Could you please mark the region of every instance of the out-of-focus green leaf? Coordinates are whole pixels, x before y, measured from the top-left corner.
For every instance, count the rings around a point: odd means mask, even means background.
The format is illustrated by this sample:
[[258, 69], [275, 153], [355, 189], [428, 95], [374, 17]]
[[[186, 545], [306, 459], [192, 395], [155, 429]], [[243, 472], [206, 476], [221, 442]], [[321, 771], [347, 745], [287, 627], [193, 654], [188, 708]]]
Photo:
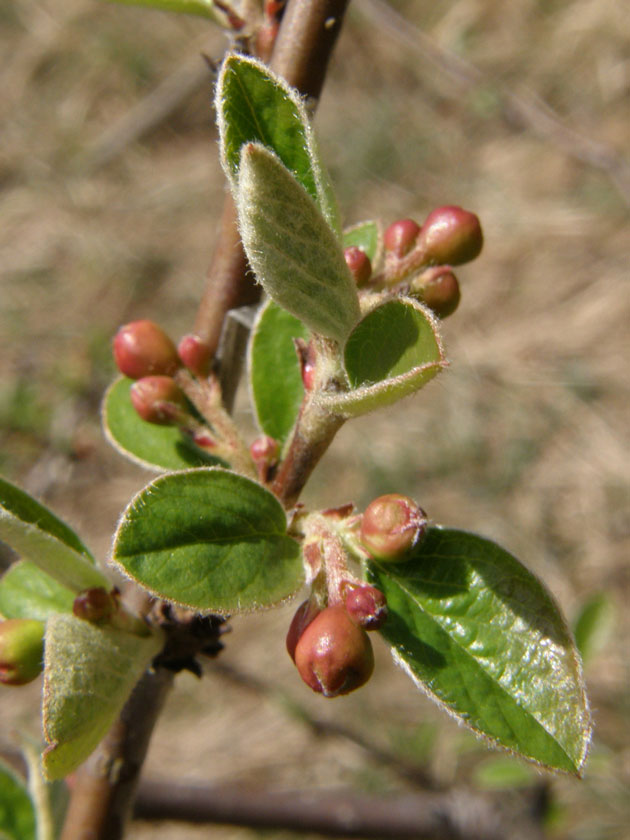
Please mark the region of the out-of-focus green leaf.
[[221, 24], [225, 24], [225, 17], [217, 8], [213, 0], [109, 0], [109, 2], [116, 2], [125, 5], [136, 5], [159, 10], [196, 15], [209, 18]]
[[37, 840], [36, 833], [35, 811], [26, 786], [22, 779], [7, 765], [0, 760], [0, 837], [10, 840]]
[[612, 601], [606, 593], [601, 592], [594, 595], [584, 603], [574, 623], [574, 636], [578, 648], [584, 661], [588, 661], [604, 647], [612, 630], [614, 609]]
[[75, 593], [58, 582], [51, 576], [30, 561], [19, 561], [10, 567], [0, 580], [0, 614], [6, 618], [28, 618], [45, 621], [52, 615], [63, 612], [72, 612]]
[[352, 226], [343, 231], [343, 248], [354, 246], [360, 248], [369, 258], [373, 268], [375, 268], [381, 255], [382, 249], [382, 235], [380, 231], [378, 223], [374, 221], [366, 221]]

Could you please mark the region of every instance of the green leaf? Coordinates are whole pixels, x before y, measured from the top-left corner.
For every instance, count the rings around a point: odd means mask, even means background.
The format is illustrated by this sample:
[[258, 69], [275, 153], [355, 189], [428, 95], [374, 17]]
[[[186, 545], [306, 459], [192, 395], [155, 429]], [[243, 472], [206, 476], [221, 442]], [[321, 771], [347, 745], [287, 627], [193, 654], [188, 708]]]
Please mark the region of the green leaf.
[[227, 175], [234, 185], [237, 183], [242, 146], [252, 142], [258, 143], [273, 151], [316, 203], [332, 229], [338, 233], [339, 227], [337, 207], [327, 175], [321, 162], [309, 118], [299, 93], [258, 60], [238, 54], [230, 54], [223, 63], [216, 90], [216, 107], [221, 143], [221, 159]]
[[398, 298], [382, 304], [369, 312], [351, 332], [344, 349], [344, 363], [352, 391], [320, 396], [320, 403], [341, 416], [351, 417], [391, 404], [420, 389], [447, 365], [436, 319], [424, 306], [409, 298]]
[[490, 541], [466, 532], [432, 527], [408, 561], [384, 566], [369, 562], [369, 580], [384, 591], [388, 599], [389, 617], [381, 632], [392, 648], [394, 658], [424, 691], [475, 732], [520, 755], [550, 768], [580, 775], [592, 733], [579, 656], [565, 622], [552, 597], [536, 577], [506, 551]]
[[294, 342], [296, 338], [308, 340], [309, 332], [297, 318], [278, 306], [272, 301], [268, 301], [260, 310], [252, 330], [249, 345], [249, 373], [251, 394], [258, 424], [264, 433], [281, 442], [286, 440], [295, 423], [304, 394], [299, 360]]
[[594, 595], [583, 604], [574, 624], [574, 633], [576, 644], [584, 661], [587, 662], [603, 649], [612, 631], [614, 616], [614, 607], [611, 599], [605, 592], [599, 592]]
[[21, 739], [21, 748], [28, 767], [28, 788], [35, 812], [37, 829], [36, 834], [37, 840], [56, 840], [60, 837], [69, 799], [69, 791], [63, 779], [48, 783], [44, 778], [42, 770], [41, 751], [41, 745], [38, 739], [23, 735]]
[[0, 614], [6, 618], [28, 618], [45, 621], [52, 615], [63, 612], [71, 612], [75, 596], [74, 592], [62, 585], [32, 562], [20, 561], [11, 566], [0, 580]]
[[136, 5], [154, 9], [194, 15], [212, 19], [219, 23], [223, 24], [225, 19], [217, 9], [213, 0], [112, 0], [125, 5]]
[[22, 779], [6, 764], [0, 760], [0, 837], [10, 840], [36, 840], [36, 825], [34, 808], [26, 786]]
[[30, 560], [61, 583], [76, 592], [94, 586], [108, 586], [107, 578], [93, 565], [90, 553], [73, 531], [46, 508], [26, 493], [8, 482], [0, 478], [0, 538], [17, 551], [23, 559]]
[[114, 381], [106, 393], [102, 411], [104, 432], [107, 438], [116, 449], [132, 461], [146, 468], [158, 471], [173, 470], [221, 463], [218, 459], [211, 457], [198, 448], [176, 426], [164, 426], [148, 423], [142, 420], [136, 412], [131, 402], [129, 392], [133, 380], [123, 377]]
[[137, 636], [109, 626], [102, 626], [67, 615], [59, 615], [49, 619], [45, 640], [43, 719], [44, 736], [48, 745], [43, 756], [43, 771], [49, 780], [60, 779], [72, 772], [88, 757], [115, 721], [131, 691], [151, 661], [161, 648], [163, 641], [159, 636]]
[[151, 483], [134, 498], [123, 515], [114, 542], [113, 559], [126, 574], [160, 597], [200, 610], [226, 614], [264, 608], [275, 605], [293, 595], [303, 582], [303, 571], [298, 544], [288, 536], [285, 512], [276, 498], [256, 482], [224, 469], [208, 468], [164, 475]]
[[343, 235], [343, 248], [354, 246], [360, 248], [369, 258], [373, 269], [375, 268], [380, 259], [383, 250], [382, 239], [382, 235], [378, 223], [374, 221], [366, 221], [355, 225], [344, 230]]
[[272, 299], [314, 331], [342, 342], [360, 318], [358, 297], [354, 281], [344, 259], [342, 247], [309, 195], [273, 153], [258, 144], [249, 144], [243, 148], [236, 198], [242, 239], [250, 263], [258, 280]]

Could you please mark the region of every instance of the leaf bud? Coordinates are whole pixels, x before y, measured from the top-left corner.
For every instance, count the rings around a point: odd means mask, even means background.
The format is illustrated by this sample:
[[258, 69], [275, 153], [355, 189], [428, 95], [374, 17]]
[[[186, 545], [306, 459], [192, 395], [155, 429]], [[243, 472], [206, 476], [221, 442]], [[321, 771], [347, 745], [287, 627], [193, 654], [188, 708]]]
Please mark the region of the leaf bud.
[[121, 373], [130, 378], [137, 379], [152, 375], [173, 375], [178, 368], [180, 363], [175, 345], [161, 327], [149, 320], [138, 320], [120, 327], [113, 341], [113, 351], [116, 364]]
[[347, 265], [358, 287], [364, 286], [370, 279], [372, 272], [372, 267], [370, 259], [364, 251], [356, 246], [349, 246], [344, 249], [344, 257]]
[[295, 653], [296, 647], [304, 631], [313, 620], [321, 611], [321, 609], [314, 599], [308, 599], [301, 604], [298, 608], [291, 622], [286, 638], [286, 647], [290, 657], [295, 663]]
[[325, 608], [311, 621], [302, 634], [295, 649], [295, 663], [302, 679], [311, 689], [328, 697], [333, 697], [351, 692], [367, 682], [373, 672], [374, 658], [371, 643], [365, 630], [353, 623], [342, 604]]
[[255, 465], [260, 479], [264, 482], [268, 480], [272, 469], [277, 464], [280, 451], [280, 447], [278, 441], [271, 437], [266, 435], [262, 435], [254, 440], [250, 446], [250, 454]]
[[115, 598], [102, 587], [93, 587], [80, 592], [75, 598], [73, 604], [73, 614], [78, 618], [93, 622], [97, 622], [101, 620], [108, 619], [116, 611], [116, 603]]
[[18, 686], [32, 681], [37, 678], [43, 669], [44, 631], [44, 624], [37, 620], [17, 618], [5, 620], [0, 623], [0, 683]]
[[208, 344], [195, 334], [187, 334], [182, 337], [178, 345], [177, 352], [182, 363], [196, 376], [203, 377], [208, 375], [212, 358], [211, 350]]
[[375, 587], [366, 584], [351, 587], [347, 589], [344, 602], [346, 611], [353, 622], [369, 631], [379, 629], [384, 623], [388, 615], [386, 595]]
[[483, 236], [479, 220], [476, 215], [457, 206], [443, 206], [431, 212], [422, 226], [418, 242], [428, 262], [440, 265], [459, 265], [475, 259], [481, 251], [483, 243]]
[[412, 499], [400, 494], [388, 494], [377, 498], [370, 503], [363, 514], [360, 531], [360, 541], [370, 555], [383, 561], [396, 561], [400, 559], [416, 545], [426, 530], [426, 514]]
[[160, 425], [171, 425], [176, 424], [187, 406], [185, 395], [173, 379], [168, 376], [148, 376], [138, 380], [131, 386], [130, 395], [133, 406], [140, 417], [147, 422]]
[[385, 250], [393, 253], [396, 257], [400, 258], [406, 255], [414, 246], [419, 233], [420, 233], [420, 227], [414, 220], [406, 218], [394, 222], [385, 230], [384, 235], [383, 242]]
[[459, 304], [461, 295], [458, 280], [448, 266], [436, 266], [423, 273], [418, 280], [418, 288], [417, 292], [412, 285], [410, 292], [433, 311], [439, 318], [443, 319], [454, 313]]

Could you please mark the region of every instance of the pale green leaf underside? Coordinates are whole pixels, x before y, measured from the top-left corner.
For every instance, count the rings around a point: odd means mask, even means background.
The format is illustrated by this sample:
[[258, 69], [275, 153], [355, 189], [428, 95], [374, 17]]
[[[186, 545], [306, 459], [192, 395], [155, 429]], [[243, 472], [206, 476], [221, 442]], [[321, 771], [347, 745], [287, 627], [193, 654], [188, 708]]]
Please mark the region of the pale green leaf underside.
[[352, 226], [343, 231], [343, 248], [354, 246], [360, 248], [369, 258], [373, 269], [375, 269], [381, 254], [382, 248], [381, 237], [378, 223], [374, 221], [366, 221]]
[[299, 361], [294, 342], [295, 338], [308, 339], [309, 332], [297, 318], [278, 306], [272, 301], [268, 301], [260, 310], [251, 334], [249, 348], [249, 372], [251, 395], [259, 426], [264, 433], [283, 443], [293, 428], [304, 394]]
[[43, 768], [47, 779], [60, 779], [74, 771], [91, 753], [112, 725], [133, 688], [163, 643], [159, 636], [137, 636], [115, 628], [97, 625], [70, 615], [59, 615], [49, 619], [45, 640], [45, 654], [43, 720], [44, 734], [48, 745], [43, 756]]
[[190, 14], [209, 18], [221, 23], [225, 20], [217, 10], [213, 0], [110, 0], [110, 2], [116, 2], [125, 5], [136, 5], [154, 9], [180, 13]]
[[473, 730], [516, 753], [554, 769], [580, 774], [590, 741], [591, 725], [579, 658], [571, 635], [555, 602], [540, 582], [510, 554], [488, 540], [460, 531], [432, 528], [412, 557], [405, 562], [386, 566], [370, 562], [369, 579], [386, 593], [390, 614], [381, 634], [392, 647], [393, 656], [419, 686]]
[[62, 585], [32, 562], [26, 561], [19, 561], [10, 567], [0, 580], [0, 614], [6, 618], [28, 618], [45, 621], [52, 615], [63, 612], [71, 612], [75, 596], [74, 592]]
[[314, 331], [343, 342], [360, 317], [358, 298], [354, 281], [344, 259], [342, 247], [310, 197], [274, 154], [261, 146], [251, 144], [243, 148], [236, 199], [242, 240], [250, 263], [258, 280], [272, 299]]
[[174, 470], [219, 463], [218, 459], [208, 456], [183, 435], [177, 427], [156, 425], [143, 421], [136, 412], [131, 402], [129, 391], [133, 381], [124, 377], [114, 381], [105, 395], [102, 412], [104, 432], [112, 445], [128, 458], [144, 467], [158, 471]]
[[337, 208], [327, 175], [321, 162], [311, 125], [304, 105], [298, 93], [273, 73], [261, 61], [233, 53], [225, 59], [217, 85], [216, 104], [221, 142], [222, 163], [234, 184], [237, 180], [241, 151], [244, 144], [256, 142], [273, 151], [316, 203], [333, 230], [338, 230]]
[[13, 548], [24, 560], [30, 560], [61, 583], [76, 592], [89, 587], [107, 585], [107, 579], [93, 564], [91, 555], [73, 531], [46, 508], [23, 491], [0, 478], [0, 538]]
[[34, 808], [25, 784], [9, 766], [0, 761], [0, 837], [10, 840], [36, 840], [36, 825]]
[[260, 485], [235, 473], [217, 467], [170, 474], [160, 477], [137, 495], [126, 510], [115, 538], [113, 558], [129, 576], [160, 597], [201, 610], [227, 614], [264, 608], [275, 605], [293, 595], [303, 582], [303, 572], [298, 544], [286, 534], [286, 515], [278, 500]]
[[350, 334], [344, 349], [344, 362], [351, 388], [348, 392], [321, 395], [320, 404], [343, 416], [352, 417], [389, 405], [419, 390], [446, 366], [446, 362], [436, 320], [427, 309], [412, 299], [398, 298], [382, 304], [368, 313]]

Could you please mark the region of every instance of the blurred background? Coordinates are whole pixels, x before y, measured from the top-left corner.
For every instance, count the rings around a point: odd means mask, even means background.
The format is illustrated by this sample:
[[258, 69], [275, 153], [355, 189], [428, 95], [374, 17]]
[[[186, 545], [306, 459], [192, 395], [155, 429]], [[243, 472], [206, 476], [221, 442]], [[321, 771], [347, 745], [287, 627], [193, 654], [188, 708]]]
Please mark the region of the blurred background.
[[[352, 500], [363, 506], [381, 492], [400, 491], [415, 497], [434, 520], [496, 538], [546, 581], [572, 622], [587, 608], [597, 617], [585, 665], [596, 730], [584, 781], [551, 777], [482, 745], [431, 705], [377, 647], [377, 675], [365, 689], [349, 697], [325, 702], [302, 685], [283, 647], [294, 604], [265, 615], [233, 619], [224, 652], [200, 683], [190, 673], [179, 676], [150, 749], [146, 775], [288, 789], [344, 787], [366, 792], [409, 791], [414, 785], [396, 770], [395, 759], [425, 768], [437, 782], [518, 799], [544, 786], [549, 836], [579, 840], [630, 838], [630, 698], [629, 635], [630, 457], [627, 414], [629, 392], [630, 20], [624, 0], [452, 0], [385, 3], [365, 0], [352, 4], [317, 115], [316, 126], [345, 220], [423, 218], [439, 204], [460, 204], [481, 216], [486, 242], [481, 258], [458, 271], [463, 302], [443, 328], [452, 367], [425, 390], [394, 408], [346, 425], [316, 473], [304, 500], [323, 507]], [[205, 20], [87, 0], [4, 0], [0, 9], [0, 335], [0, 470], [66, 518], [101, 558], [106, 558], [113, 527], [131, 495], [152, 477], [109, 450], [100, 432], [99, 404], [114, 371], [109, 342], [120, 323], [152, 317], [176, 338], [190, 329], [211, 255], [224, 194], [212, 108], [212, 79], [201, 53], [220, 59], [227, 40]], [[4, 732], [19, 727], [37, 733], [38, 684], [0, 693]], [[208, 837], [209, 828], [135, 823], [130, 838]], [[248, 840], [259, 832], [222, 827], [211, 834], [220, 840]], [[255, 431], [244, 388], [236, 412], [251, 436]], [[362, 739], [393, 756], [391, 766], [357, 743]], [[344, 736], [325, 727], [331, 721], [351, 728]]]

